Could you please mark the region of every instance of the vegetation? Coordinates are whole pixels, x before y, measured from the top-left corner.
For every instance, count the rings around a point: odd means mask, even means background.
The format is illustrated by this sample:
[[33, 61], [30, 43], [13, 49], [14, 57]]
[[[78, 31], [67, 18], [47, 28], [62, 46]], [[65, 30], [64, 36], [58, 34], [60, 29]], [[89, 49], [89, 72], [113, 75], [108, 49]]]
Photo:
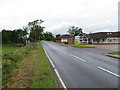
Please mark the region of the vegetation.
[[35, 49], [35, 47], [33, 46], [26, 46], [21, 48], [20, 48], [16, 50], [3, 55], [2, 58], [2, 67], [3, 65], [2, 73], [2, 77], [3, 81], [2, 79], [3, 83], [2, 81], [3, 85], [4, 87], [7, 83], [9, 78], [11, 77], [12, 73], [13, 70], [19, 68], [18, 65], [22, 60], [26, 58], [26, 57], [29, 53], [31, 50]]
[[53, 39], [54, 37], [51, 32], [45, 32], [44, 35], [45, 40], [49, 41]]
[[[54, 88], [58, 87], [52, 71], [51, 66], [50, 66], [46, 56], [42, 48], [42, 46], [35, 46], [29, 45], [27, 46], [27, 43], [32, 42], [38, 42], [41, 40], [49, 40], [47, 41], [53, 40], [54, 37], [52, 33], [50, 32], [44, 32], [44, 28], [46, 28], [40, 25], [45, 21], [41, 20], [35, 20], [31, 22], [28, 22], [28, 25], [23, 27], [22, 29], [8, 30], [3, 29], [0, 33], [2, 33], [2, 49], [0, 46], [0, 50], [2, 51], [1, 57], [2, 55], [2, 66], [3, 64], [2, 75], [3, 87], [10, 88], [19, 88], [17, 87], [24, 88], [30, 87], [37, 88], [43, 88], [41, 87], [50, 88]], [[26, 46], [18, 48], [14, 45], [22, 45], [26, 45]], [[1, 72], [1, 67], [0, 70]], [[0, 76], [1, 78], [1, 74]]]
[[0, 43], [0, 55], [2, 55], [2, 45]]
[[120, 55], [120, 51], [116, 51], [114, 52], [110, 52], [107, 54], [111, 54]]
[[2, 47], [2, 53], [3, 55], [10, 52], [15, 50], [19, 48], [12, 44], [3, 44]]
[[70, 45], [74, 47], [86, 48], [95, 48], [95, 46], [91, 46], [79, 45]]
[[43, 49], [41, 45], [37, 46], [38, 50], [39, 49], [38, 53], [40, 53], [36, 59], [36, 66], [34, 72], [34, 76], [32, 80], [31, 88], [58, 88], [58, 86], [55, 78], [53, 74], [53, 72], [47, 58], [45, 53], [44, 53]]
[[83, 29], [78, 27], [72, 26], [71, 25], [67, 32], [72, 36], [76, 36], [81, 33], [83, 33], [82, 30]]
[[56, 38], [61, 36], [61, 34], [57, 34], [56, 37]]
[[45, 28], [40, 25], [45, 21], [41, 20], [35, 20], [33, 21], [28, 23], [27, 29], [28, 27], [30, 31], [30, 33], [29, 37], [33, 39], [34, 42], [35, 40], [35, 42], [39, 40], [43, 40], [43, 34], [42, 34], [44, 30], [44, 29]]
[[35, 20], [31, 22], [28, 22], [28, 25], [23, 27], [22, 29], [20, 28], [21, 29], [9, 30], [4, 30], [6, 29], [2, 30], [2, 43], [8, 44], [8, 43], [12, 44], [10, 43], [15, 44], [17, 43], [18, 44], [24, 44], [25, 46], [26, 42], [30, 41], [28, 42], [38, 42], [40, 40], [49, 40], [47, 41], [53, 40], [54, 37], [52, 33], [50, 32], [44, 32], [44, 28], [46, 28], [40, 25], [45, 21], [41, 20]]
[[[40, 45], [32, 46], [34, 45], [28, 45], [30, 46], [25, 46], [17, 49], [8, 53], [5, 53], [3, 56], [3, 74], [2, 72], [3, 78], [2, 76], [3, 82], [3, 87], [8, 88], [58, 88], [58, 85], [56, 80], [53, 74], [53, 72], [45, 53], [44, 52], [42, 46]], [[8, 47], [11, 47], [9, 44]], [[4, 48], [3, 50], [5, 50]]]
[[12, 31], [10, 30], [4, 30], [6, 29], [2, 30], [2, 43], [21, 43], [25, 44], [25, 38], [27, 34], [27, 31], [25, 30], [20, 29], [16, 29]]

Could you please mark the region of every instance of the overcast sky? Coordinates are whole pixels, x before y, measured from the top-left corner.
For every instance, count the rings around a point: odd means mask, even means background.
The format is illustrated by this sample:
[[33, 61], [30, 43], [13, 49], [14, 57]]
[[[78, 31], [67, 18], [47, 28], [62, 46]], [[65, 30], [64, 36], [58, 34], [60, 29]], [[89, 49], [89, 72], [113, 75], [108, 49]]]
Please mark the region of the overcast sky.
[[80, 27], [82, 28], [84, 32], [88, 33], [92, 32], [111, 31], [117, 31], [118, 29], [118, 1], [120, 0], [0, 0], [0, 30], [4, 29], [11, 30], [21, 28], [26, 25], [30, 21], [37, 20], [35, 19], [40, 19], [44, 20], [44, 23], [41, 25], [45, 26], [45, 30], [53, 33], [56, 34], [60, 33], [61, 34], [66, 33], [69, 27], [70, 26], [75, 26]]

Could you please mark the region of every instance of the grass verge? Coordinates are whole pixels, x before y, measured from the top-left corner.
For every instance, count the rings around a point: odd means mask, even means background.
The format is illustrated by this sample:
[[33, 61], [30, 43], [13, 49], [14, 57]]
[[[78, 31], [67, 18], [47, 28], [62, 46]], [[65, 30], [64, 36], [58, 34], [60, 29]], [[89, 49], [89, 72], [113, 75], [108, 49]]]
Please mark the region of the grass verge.
[[2, 53], [3, 55], [12, 51], [16, 50], [18, 47], [14, 46], [16, 45], [10, 44], [3, 44], [2, 47]]
[[34, 70], [34, 75], [32, 81], [31, 88], [58, 88], [58, 86], [57, 82], [53, 73], [53, 71], [46, 55], [41, 45], [37, 46], [37, 47], [39, 50], [38, 54], [39, 53], [37, 60], [36, 58], [36, 66]]
[[70, 45], [70, 46], [83, 48], [95, 48], [95, 46], [91, 46], [79, 45]]
[[114, 52], [110, 52], [107, 54], [111, 54], [120, 55], [120, 51], [116, 51]]
[[2, 71], [2, 81], [3, 87], [6, 87], [6, 83], [7, 84], [9, 79], [12, 75], [12, 71], [16, 69], [17, 69], [21, 68], [19, 67], [19, 63], [26, 58], [30, 51], [36, 48], [37, 47], [31, 46], [27, 46], [20, 48], [16, 50], [3, 55], [2, 58], [2, 68], [3, 66]]
[[36, 45], [38, 46], [26, 46], [22, 48], [20, 48], [15, 51], [10, 53], [4, 54], [3, 59], [3, 87], [6, 88], [58, 88], [58, 84], [56, 79], [53, 73], [52, 67], [51, 66], [41, 45]]

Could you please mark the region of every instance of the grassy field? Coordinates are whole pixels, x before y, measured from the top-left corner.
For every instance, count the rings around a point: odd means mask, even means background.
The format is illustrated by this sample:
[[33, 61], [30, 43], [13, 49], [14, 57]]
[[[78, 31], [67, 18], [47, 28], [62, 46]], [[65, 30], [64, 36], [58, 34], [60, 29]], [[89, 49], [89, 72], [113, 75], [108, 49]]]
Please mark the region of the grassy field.
[[79, 45], [70, 45], [74, 47], [86, 48], [95, 48], [95, 46], [91, 46]]
[[120, 55], [120, 51], [116, 51], [114, 52], [110, 52], [107, 54], [111, 54]]
[[[58, 88], [58, 84], [54, 75], [53, 72], [52, 68], [45, 54], [41, 45], [33, 46], [26, 46], [21, 48], [17, 48], [13, 46], [12, 45], [13, 49], [9, 49], [12, 46], [11, 45], [5, 46], [3, 47], [6, 49], [2, 49], [6, 51], [2, 51], [5, 52], [3, 56], [3, 80], [3, 87], [12, 88], [29, 88]], [[9, 53], [8, 52], [5, 47], [8, 47]]]
[[2, 54], [4, 54], [8, 53], [17, 49], [19, 47], [14, 46], [16, 45], [10, 44], [3, 44], [2, 47]]

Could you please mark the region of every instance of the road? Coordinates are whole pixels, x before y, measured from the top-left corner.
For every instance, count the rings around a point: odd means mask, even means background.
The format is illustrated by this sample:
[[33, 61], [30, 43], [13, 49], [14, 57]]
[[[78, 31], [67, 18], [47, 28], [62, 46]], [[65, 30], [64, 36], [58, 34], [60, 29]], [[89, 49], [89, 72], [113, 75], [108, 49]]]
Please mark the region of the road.
[[60, 75], [67, 88], [118, 88], [118, 78], [120, 77], [118, 74], [118, 68], [119, 68], [118, 64], [118, 60], [107, 56], [105, 56], [97, 51], [93, 50], [94, 51], [90, 50], [84, 49], [72, 47], [71, 46], [67, 46], [52, 42], [42, 41], [43, 48], [45, 49], [48, 55], [54, 64]]

